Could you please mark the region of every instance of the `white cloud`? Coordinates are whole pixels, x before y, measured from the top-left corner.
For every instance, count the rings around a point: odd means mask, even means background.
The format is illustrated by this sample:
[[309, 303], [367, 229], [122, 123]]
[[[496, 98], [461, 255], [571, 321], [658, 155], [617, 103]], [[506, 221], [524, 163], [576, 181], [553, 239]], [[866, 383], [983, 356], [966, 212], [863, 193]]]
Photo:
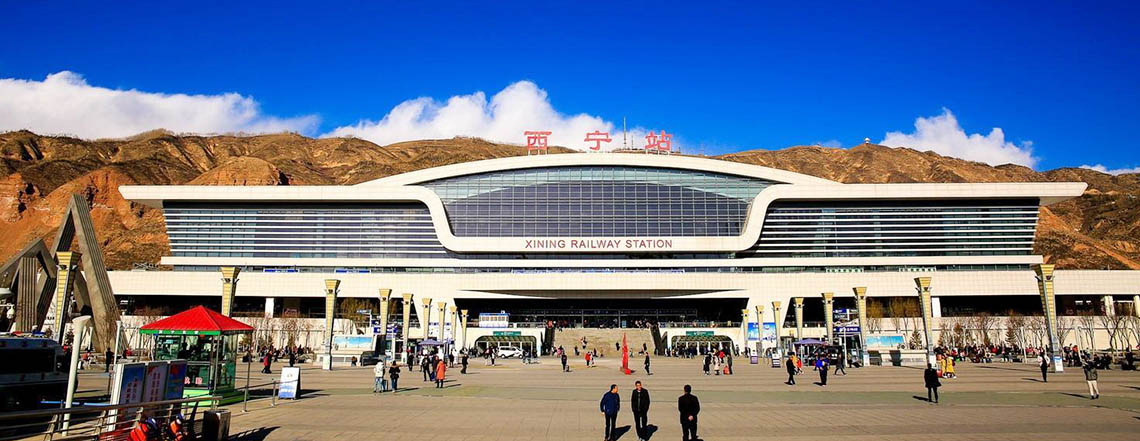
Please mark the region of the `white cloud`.
[[888, 132], [885, 137], [879, 144], [900, 147], [907, 147], [923, 150], [931, 150], [939, 154], [996, 165], [1011, 163], [1032, 167], [1036, 166], [1037, 158], [1032, 155], [1032, 142], [1024, 142], [1019, 145], [1007, 141], [1001, 128], [995, 127], [986, 135], [965, 133], [955, 117], [949, 109], [943, 108], [942, 114], [928, 118], [920, 117], [915, 120], [915, 133]]
[[828, 148], [842, 148], [843, 146], [840, 141], [835, 139], [824, 141], [818, 141], [812, 144], [813, 145]]
[[307, 133], [315, 131], [320, 119], [313, 114], [289, 119], [262, 114], [255, 99], [235, 93], [208, 95], [167, 94], [90, 86], [81, 75], [67, 70], [46, 76], [43, 81], [0, 78], [0, 131], [26, 129], [43, 134], [64, 134], [87, 138], [106, 138], [123, 137], [161, 128], [178, 133], [266, 133], [288, 131]]
[[1117, 169], [1109, 169], [1105, 166], [1101, 164], [1097, 164], [1095, 165], [1081, 165], [1079, 168], [1089, 169], [1113, 175], [1128, 174], [1140, 173], [1140, 167], [1127, 168]]
[[[512, 84], [497, 93], [488, 101], [484, 92], [453, 96], [444, 102], [425, 97], [405, 101], [396, 106], [378, 121], [362, 120], [354, 125], [335, 128], [323, 137], [352, 136], [368, 140], [381, 145], [410, 140], [451, 138], [457, 136], [472, 136], [500, 143], [525, 144], [524, 132], [532, 130], [550, 131], [549, 144], [584, 150], [589, 143], [584, 142], [587, 133], [597, 130], [610, 133], [611, 143], [602, 143], [602, 150], [611, 150], [622, 146], [621, 128], [616, 124], [588, 114], [565, 115], [555, 110], [550, 102], [546, 91], [529, 81], [520, 81]], [[645, 145], [646, 129], [632, 127], [629, 132], [631, 145], [641, 147]], [[678, 140], [674, 138], [673, 149], [679, 148]]]

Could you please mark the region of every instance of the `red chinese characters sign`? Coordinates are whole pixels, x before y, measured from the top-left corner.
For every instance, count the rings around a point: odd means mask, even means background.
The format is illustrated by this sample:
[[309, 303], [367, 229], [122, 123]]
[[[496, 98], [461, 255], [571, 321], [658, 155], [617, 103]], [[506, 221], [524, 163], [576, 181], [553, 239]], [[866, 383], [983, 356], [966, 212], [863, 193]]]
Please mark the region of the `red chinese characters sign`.
[[548, 149], [548, 137], [553, 133], [550, 131], [525, 131], [524, 134], [526, 136], [528, 155], [534, 153], [546, 153]]
[[672, 152], [671, 142], [672, 134], [668, 134], [663, 129], [658, 135], [651, 131], [646, 136], [647, 143], [645, 147], [645, 151], [652, 153], [663, 153], [667, 154]]
[[592, 142], [596, 143], [592, 146], [588, 146], [588, 149], [595, 152], [600, 151], [602, 142], [608, 143], [612, 141], [610, 137], [608, 132], [595, 131], [586, 134], [584, 141], [587, 142]]

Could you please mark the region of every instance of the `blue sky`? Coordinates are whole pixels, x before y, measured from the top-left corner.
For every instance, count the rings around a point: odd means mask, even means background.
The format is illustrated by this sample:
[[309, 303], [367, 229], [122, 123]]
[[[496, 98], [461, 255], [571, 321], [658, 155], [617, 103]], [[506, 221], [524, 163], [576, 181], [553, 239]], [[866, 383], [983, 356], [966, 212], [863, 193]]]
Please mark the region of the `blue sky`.
[[7, 2], [5, 39], [0, 54], [0, 131], [21, 128], [91, 137], [120, 134], [155, 125], [190, 132], [297, 130], [309, 135], [352, 134], [379, 142], [468, 131], [490, 138], [514, 136], [519, 126], [544, 125], [578, 139], [587, 126], [614, 130], [624, 115], [637, 130], [668, 130], [688, 152], [714, 153], [805, 144], [853, 146], [866, 137], [993, 163], [1016, 161], [1039, 169], [1096, 164], [1115, 170], [1140, 166], [1134, 132], [1140, 113], [1140, 3], [1130, 2], [1043, 6], [1039, 3], [983, 2], [906, 9], [895, 3], [844, 2], [805, 8], [717, 2], [560, 4], [536, 2], [337, 4], [316, 9], [277, 3], [106, 6], [66, 2]]

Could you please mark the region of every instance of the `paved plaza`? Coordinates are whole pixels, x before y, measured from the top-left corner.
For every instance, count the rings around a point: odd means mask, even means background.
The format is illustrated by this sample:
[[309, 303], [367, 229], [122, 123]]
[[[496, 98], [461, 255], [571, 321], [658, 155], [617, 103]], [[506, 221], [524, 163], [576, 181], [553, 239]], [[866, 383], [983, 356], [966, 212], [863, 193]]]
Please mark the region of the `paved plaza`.
[[[847, 376], [829, 376], [828, 386], [817, 386], [818, 374], [810, 370], [797, 377], [798, 386], [785, 386], [783, 369], [737, 363], [734, 376], [703, 376], [699, 359], [654, 358], [653, 375], [621, 375], [616, 359], [602, 359], [595, 368], [584, 368], [579, 360], [572, 373], [562, 373], [556, 359], [544, 358], [540, 364], [523, 365], [517, 360], [500, 360], [500, 366], [488, 367], [473, 359], [468, 375], [460, 375], [458, 368], [448, 371], [447, 388], [436, 389], [417, 372], [403, 372], [399, 394], [371, 394], [371, 367], [342, 368], [329, 372], [305, 367], [302, 376], [303, 399], [270, 405], [269, 398], [252, 401], [246, 414], [239, 405], [229, 407], [233, 412], [231, 434], [249, 440], [447, 439], [452, 440], [598, 440], [603, 436], [598, 401], [610, 384], [618, 383], [624, 406], [618, 420], [619, 428], [630, 426], [619, 440], [636, 441], [627, 404], [634, 380], [641, 380], [651, 393], [650, 424], [657, 426], [651, 440], [680, 440], [676, 401], [684, 384], [691, 384], [702, 405], [699, 435], [704, 439], [865, 439], [992, 440], [1087, 439], [1110, 440], [1140, 439], [1140, 372], [1102, 371], [1100, 377], [1101, 400], [1088, 401], [1086, 384], [1078, 370], [1051, 376], [1049, 383], [1040, 383], [1038, 370], [1030, 364], [959, 364], [959, 379], [945, 380], [940, 405], [926, 403], [920, 368], [872, 367], [850, 370]], [[98, 375], [91, 375], [84, 384], [97, 389]], [[274, 378], [255, 372], [253, 384]]]

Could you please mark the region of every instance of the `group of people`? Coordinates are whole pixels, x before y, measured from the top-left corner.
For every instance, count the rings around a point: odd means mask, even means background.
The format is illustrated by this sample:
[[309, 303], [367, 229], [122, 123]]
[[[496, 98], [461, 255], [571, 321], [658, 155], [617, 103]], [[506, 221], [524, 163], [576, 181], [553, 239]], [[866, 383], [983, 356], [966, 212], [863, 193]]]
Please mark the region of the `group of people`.
[[715, 353], [706, 353], [703, 365], [703, 373], [708, 376], [711, 372], [718, 376], [722, 374], [729, 375], [733, 375], [733, 356], [731, 351], [726, 353], [723, 349]]
[[[698, 440], [697, 433], [698, 415], [700, 411], [700, 401], [692, 392], [691, 385], [684, 385], [683, 394], [678, 397], [678, 413], [684, 441], [694, 441]], [[648, 421], [648, 415], [651, 401], [649, 391], [643, 385], [641, 381], [636, 381], [630, 397], [630, 405], [633, 416], [635, 429], [639, 441], [646, 440], [651, 436]], [[599, 408], [604, 418], [604, 441], [611, 441], [615, 439], [616, 422], [621, 406], [621, 401], [617, 384], [612, 384], [609, 389], [602, 397]]]
[[[842, 351], [836, 354], [834, 362], [832, 360], [832, 355], [824, 351], [819, 351], [814, 356], [815, 361], [812, 365], [813, 370], [817, 371], [820, 381], [816, 384], [826, 387], [831, 366], [834, 364], [835, 368], [834, 375], [847, 375], [845, 368], [847, 363], [846, 356]], [[795, 376], [803, 373], [803, 360], [796, 352], [792, 352], [784, 359], [784, 367], [789, 377], [784, 384], [791, 385], [796, 385]]]

